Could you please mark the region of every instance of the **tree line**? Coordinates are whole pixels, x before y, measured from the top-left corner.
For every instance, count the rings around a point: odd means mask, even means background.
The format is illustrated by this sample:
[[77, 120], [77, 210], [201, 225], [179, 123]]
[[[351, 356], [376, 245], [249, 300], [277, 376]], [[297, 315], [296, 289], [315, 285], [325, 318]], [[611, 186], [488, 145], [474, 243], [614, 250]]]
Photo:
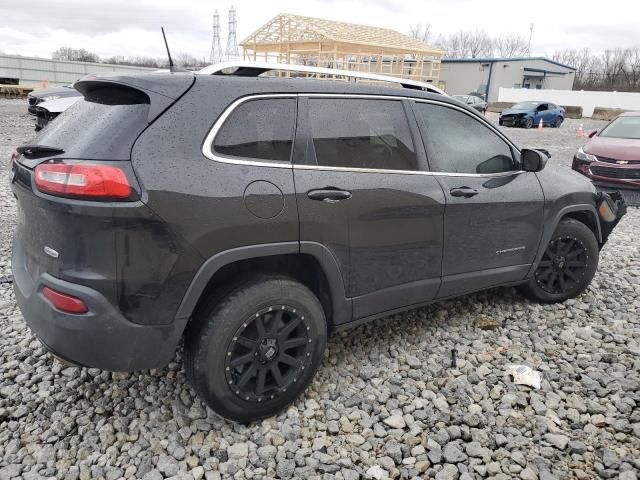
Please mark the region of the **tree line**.
[[[635, 47], [608, 49], [600, 53], [591, 52], [588, 48], [556, 51], [550, 59], [576, 68], [573, 90], [628, 91], [640, 91], [640, 46]], [[447, 35], [434, 36], [430, 25], [417, 24], [409, 27], [409, 35], [428, 44], [444, 50], [446, 58], [519, 57], [525, 57], [530, 55], [528, 39], [521, 35], [509, 34], [492, 37], [482, 30], [468, 31], [463, 30]]]
[[410, 36], [445, 51], [445, 58], [471, 58], [494, 57], [521, 57], [529, 55], [529, 42], [523, 36], [515, 34], [509, 34], [492, 37], [486, 31], [478, 29], [473, 31], [461, 30], [448, 35], [441, 35], [434, 36], [430, 24], [418, 24], [410, 26], [409, 31]]
[[[168, 59], [143, 56], [112, 56], [103, 58], [98, 55], [83, 48], [75, 48], [64, 46], [58, 48], [51, 54], [51, 58], [55, 60], [61, 60], [98, 63], [123, 65], [144, 67], [162, 69], [168, 68]], [[210, 64], [203, 58], [200, 59], [190, 54], [182, 52], [172, 56], [175, 64], [184, 68], [195, 69], [199, 69]]]
[[632, 47], [630, 48], [619, 48], [607, 50], [601, 53], [593, 53], [588, 48], [580, 49], [567, 49], [554, 53], [552, 59], [559, 62], [576, 68], [573, 90], [594, 90], [640, 92], [640, 47]]

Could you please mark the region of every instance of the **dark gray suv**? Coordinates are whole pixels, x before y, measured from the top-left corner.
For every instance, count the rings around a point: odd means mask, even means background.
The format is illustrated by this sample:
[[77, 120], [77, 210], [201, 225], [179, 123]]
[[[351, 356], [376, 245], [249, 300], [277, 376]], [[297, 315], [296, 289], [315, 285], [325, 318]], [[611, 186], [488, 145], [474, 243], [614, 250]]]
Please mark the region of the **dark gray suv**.
[[163, 367], [173, 358], [178, 344], [184, 337], [185, 369], [195, 389], [215, 411], [233, 420], [247, 421], [276, 413], [305, 389], [321, 363], [328, 335], [340, 328], [427, 303], [501, 285], [518, 285], [534, 301], [559, 302], [583, 292], [596, 272], [599, 251], [626, 208], [617, 196], [598, 193], [587, 179], [569, 169], [551, 168], [543, 151], [519, 149], [480, 114], [454, 100], [415, 83], [391, 79], [405, 89], [332, 81], [257, 76], [266, 70], [247, 67], [201, 74], [172, 73], [84, 78], [74, 86], [84, 97], [27, 145], [20, 146], [13, 160], [12, 185], [19, 211], [12, 258], [15, 293], [27, 324], [52, 353], [72, 363], [110, 370], [137, 370]]

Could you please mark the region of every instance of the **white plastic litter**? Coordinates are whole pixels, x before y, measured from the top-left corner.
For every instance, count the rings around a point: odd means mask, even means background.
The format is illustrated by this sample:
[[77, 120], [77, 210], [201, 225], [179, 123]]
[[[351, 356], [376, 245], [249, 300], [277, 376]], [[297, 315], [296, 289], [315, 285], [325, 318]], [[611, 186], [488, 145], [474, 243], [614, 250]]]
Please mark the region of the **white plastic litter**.
[[542, 377], [540, 373], [525, 365], [507, 365], [507, 373], [513, 377], [513, 381], [515, 384], [531, 386], [536, 389], [540, 389]]

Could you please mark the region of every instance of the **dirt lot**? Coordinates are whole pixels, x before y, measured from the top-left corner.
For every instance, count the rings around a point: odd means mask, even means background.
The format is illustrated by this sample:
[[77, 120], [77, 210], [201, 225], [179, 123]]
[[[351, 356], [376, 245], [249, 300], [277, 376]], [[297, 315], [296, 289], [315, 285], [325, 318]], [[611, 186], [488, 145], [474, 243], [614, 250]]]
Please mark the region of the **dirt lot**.
[[[11, 234], [15, 219], [15, 204], [8, 185], [8, 161], [0, 161], [0, 473], [0, 478], [118, 479], [287, 478], [353, 480], [361, 478], [511, 479], [610, 478], [636, 480], [640, 465], [640, 210], [631, 208], [602, 251], [599, 270], [588, 292], [561, 305], [536, 305], [525, 300], [513, 289], [497, 289], [389, 317], [333, 337], [319, 374], [305, 395], [279, 415], [247, 426], [226, 422], [205, 407], [186, 383], [180, 355], [164, 370], [126, 374], [65, 366], [49, 356], [25, 326], [12, 294], [9, 262]], [[549, 148], [555, 161], [569, 167], [574, 150], [584, 141], [574, 136], [579, 121], [569, 120], [559, 130], [506, 130], [520, 144]], [[11, 148], [32, 136], [32, 124], [24, 101], [0, 100], [0, 158], [8, 158]], [[540, 390], [518, 387], [503, 373], [510, 363], [526, 363], [541, 372], [543, 378]], [[601, 126], [603, 122], [585, 120], [585, 130]], [[495, 328], [480, 330], [478, 321]]]

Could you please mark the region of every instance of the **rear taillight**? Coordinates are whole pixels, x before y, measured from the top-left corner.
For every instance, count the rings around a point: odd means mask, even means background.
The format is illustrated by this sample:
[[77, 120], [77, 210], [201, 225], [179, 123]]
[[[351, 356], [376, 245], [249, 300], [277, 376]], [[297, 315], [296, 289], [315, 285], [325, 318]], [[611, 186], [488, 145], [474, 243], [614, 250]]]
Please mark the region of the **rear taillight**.
[[83, 300], [74, 296], [57, 291], [48, 287], [44, 287], [42, 290], [42, 294], [51, 302], [54, 307], [64, 312], [78, 314], [86, 313], [88, 310], [87, 306]]
[[86, 163], [75, 163], [71, 164], [59, 163], [42, 163], [35, 168], [35, 182], [38, 189], [43, 192], [55, 195], [100, 198], [98, 197], [118, 199], [128, 198], [131, 194], [131, 186], [124, 171], [116, 166]]

